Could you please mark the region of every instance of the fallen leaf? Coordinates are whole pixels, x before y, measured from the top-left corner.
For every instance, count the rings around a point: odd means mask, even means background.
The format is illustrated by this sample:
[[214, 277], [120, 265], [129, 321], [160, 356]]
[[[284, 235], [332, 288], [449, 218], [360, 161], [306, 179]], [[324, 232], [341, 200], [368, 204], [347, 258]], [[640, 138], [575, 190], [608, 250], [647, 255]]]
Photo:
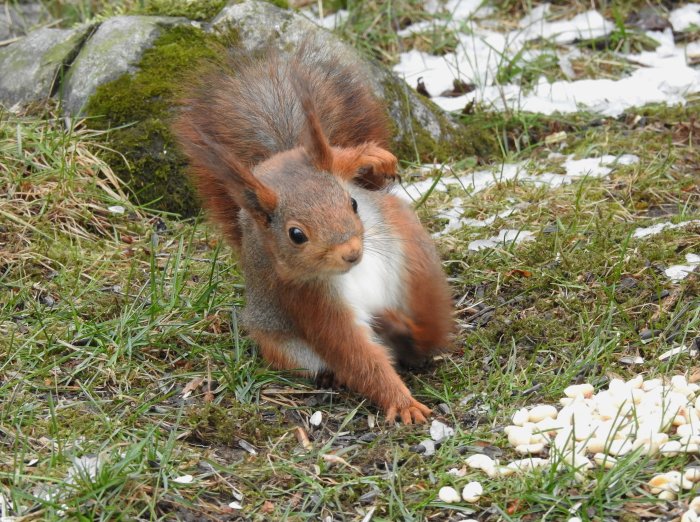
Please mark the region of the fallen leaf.
[[304, 449], [310, 449], [312, 446], [312, 444], [308, 437], [305, 429], [301, 427], [297, 427], [295, 430], [295, 435], [298, 441]]
[[190, 396], [197, 388], [199, 388], [204, 381], [204, 377], [200, 376], [194, 378], [183, 388], [182, 393], [182, 398], [186, 398]]

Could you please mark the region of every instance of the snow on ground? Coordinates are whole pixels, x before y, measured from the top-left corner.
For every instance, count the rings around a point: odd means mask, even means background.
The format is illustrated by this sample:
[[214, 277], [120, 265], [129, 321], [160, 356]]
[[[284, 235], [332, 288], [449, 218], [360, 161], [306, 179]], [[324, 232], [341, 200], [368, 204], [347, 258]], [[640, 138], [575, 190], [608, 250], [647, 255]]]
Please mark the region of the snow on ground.
[[691, 3], [672, 11], [669, 17], [669, 21], [675, 31], [680, 32], [688, 29], [694, 26], [700, 27], [700, 3]]
[[[549, 159], [560, 160], [565, 173], [546, 172], [535, 174], [529, 172], [530, 162], [507, 163], [456, 177], [448, 166], [440, 165], [426, 165], [426, 170], [441, 170], [440, 176], [405, 185], [394, 190], [397, 196], [407, 201], [419, 201], [431, 191], [446, 192], [451, 185], [464, 190], [466, 194], [473, 195], [491, 186], [508, 181], [531, 183], [546, 187], [555, 188], [585, 177], [603, 177], [608, 175], [619, 165], [629, 165], [637, 162], [639, 157], [629, 154], [618, 156], [606, 155], [599, 157], [576, 159], [571, 155], [552, 154]], [[448, 208], [439, 212], [436, 217], [447, 220], [446, 225], [433, 236], [441, 236], [466, 226], [478, 228], [491, 225], [497, 218], [507, 218], [517, 210], [515, 206], [481, 220], [463, 217], [463, 199], [455, 196]], [[520, 242], [535, 237], [531, 231], [504, 229], [496, 236], [471, 242], [468, 247], [471, 251], [491, 248], [513, 242]]]
[[688, 253], [686, 257], [687, 264], [683, 265], [673, 265], [666, 269], [664, 273], [670, 279], [675, 282], [682, 280], [695, 270], [700, 264], [700, 255], [692, 254]]
[[669, 229], [671, 230], [681, 228], [692, 225], [700, 225], [700, 220], [690, 220], [688, 221], [682, 222], [675, 224], [669, 223], [671, 222], [658, 223], [649, 227], [643, 228], [637, 228], [634, 232], [632, 237], [637, 238], [643, 238], [657, 234], [665, 230]]
[[[546, 114], [576, 112], [583, 109], [610, 116], [617, 116], [629, 108], [656, 102], [672, 104], [684, 103], [686, 95], [700, 91], [700, 72], [687, 64], [689, 60], [700, 55], [700, 44], [675, 45], [673, 31], [647, 32], [647, 36], [660, 43], [656, 50], [619, 56], [637, 67], [629, 76], [618, 79], [585, 79], [549, 82], [544, 76], [539, 79], [530, 92], [524, 93], [516, 78], [515, 83], [497, 84], [496, 78], [499, 68], [515, 59], [525, 63], [533, 61], [545, 51], [524, 49], [525, 43], [540, 39], [549, 40], [558, 45], [556, 56], [565, 76], [574, 77], [570, 59], [578, 55], [578, 50], [570, 44], [576, 40], [596, 38], [611, 33], [616, 26], [595, 10], [584, 12], [568, 20], [547, 21], [550, 4], [540, 4], [521, 20], [517, 29], [501, 32], [492, 30], [482, 17], [491, 13], [488, 9], [478, 7], [480, 3], [473, 0], [449, 1], [447, 11], [453, 14], [451, 19], [414, 24], [401, 31], [400, 36], [417, 32], [463, 28], [458, 34], [459, 42], [456, 51], [442, 56], [435, 56], [414, 49], [401, 54], [394, 71], [415, 87], [420, 77], [437, 105], [448, 111], [458, 111], [474, 100], [498, 110], [512, 109]], [[690, 4], [672, 11], [671, 22], [677, 31], [691, 26], [696, 17], [700, 20], [700, 4]], [[452, 88], [455, 78], [475, 86], [475, 91], [456, 97], [440, 96]]]

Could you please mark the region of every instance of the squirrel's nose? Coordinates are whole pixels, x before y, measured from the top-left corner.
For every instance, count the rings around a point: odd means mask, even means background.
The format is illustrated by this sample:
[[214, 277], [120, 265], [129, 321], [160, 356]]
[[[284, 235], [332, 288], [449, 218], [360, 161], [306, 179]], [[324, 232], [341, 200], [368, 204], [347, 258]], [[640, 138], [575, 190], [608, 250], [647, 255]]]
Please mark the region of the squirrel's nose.
[[354, 264], [358, 262], [362, 255], [362, 239], [358, 237], [354, 237], [340, 247], [340, 256], [345, 262], [350, 264]]
[[343, 254], [342, 256], [343, 260], [349, 263], [355, 263], [360, 257], [361, 253], [359, 249], [356, 249]]

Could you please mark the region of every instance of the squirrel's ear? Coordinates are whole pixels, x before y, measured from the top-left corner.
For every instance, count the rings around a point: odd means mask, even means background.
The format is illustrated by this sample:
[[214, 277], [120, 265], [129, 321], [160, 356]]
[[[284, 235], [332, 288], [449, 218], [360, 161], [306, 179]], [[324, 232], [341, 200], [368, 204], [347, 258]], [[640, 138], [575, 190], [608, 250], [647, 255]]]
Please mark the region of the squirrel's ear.
[[309, 83], [310, 79], [295, 67], [292, 71], [291, 75], [295, 90], [301, 104], [306, 120], [305, 132], [302, 136], [302, 142], [301, 144], [311, 159], [314, 166], [320, 170], [330, 172], [333, 166], [333, 153], [330, 145], [324, 133], [313, 103]]
[[246, 209], [259, 223], [266, 225], [270, 223], [273, 213], [277, 206], [277, 197], [274, 191], [262, 182], [225, 147], [197, 128], [193, 126], [188, 128], [186, 133], [181, 133], [188, 136], [184, 147], [193, 162], [206, 171], [219, 182], [233, 200], [242, 208]]

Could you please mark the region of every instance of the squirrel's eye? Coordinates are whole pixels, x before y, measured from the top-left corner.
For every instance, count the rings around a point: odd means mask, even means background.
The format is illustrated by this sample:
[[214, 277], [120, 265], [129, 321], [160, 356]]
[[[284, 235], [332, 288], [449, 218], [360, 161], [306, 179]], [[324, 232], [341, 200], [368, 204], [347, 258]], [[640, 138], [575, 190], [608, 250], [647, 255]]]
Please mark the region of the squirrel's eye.
[[351, 205], [354, 212], [357, 213], [358, 209], [358, 205], [356, 200], [353, 198], [351, 198]]
[[290, 239], [296, 244], [302, 244], [308, 240], [308, 239], [304, 232], [300, 229], [296, 227], [291, 227], [288, 231]]

